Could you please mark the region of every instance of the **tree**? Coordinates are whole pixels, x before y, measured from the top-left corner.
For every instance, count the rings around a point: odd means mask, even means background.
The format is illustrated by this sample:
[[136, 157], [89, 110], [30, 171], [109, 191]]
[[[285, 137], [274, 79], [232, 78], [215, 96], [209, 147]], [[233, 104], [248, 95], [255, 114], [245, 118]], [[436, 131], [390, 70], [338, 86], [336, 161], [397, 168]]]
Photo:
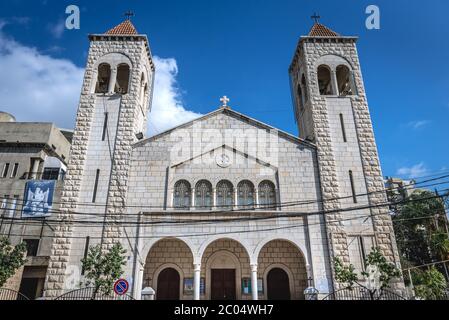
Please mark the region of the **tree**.
[[399, 269], [393, 264], [388, 262], [386, 258], [382, 254], [379, 248], [374, 248], [366, 258], [365, 263], [365, 271], [361, 272], [362, 275], [367, 278], [372, 280], [374, 279], [378, 282], [377, 286], [368, 286], [365, 282], [359, 281], [359, 277], [355, 271], [355, 267], [351, 264], [345, 266], [343, 263], [338, 257], [334, 258], [334, 267], [336, 279], [339, 282], [347, 285], [347, 288], [353, 288], [354, 284], [356, 284], [366, 289], [369, 293], [372, 300], [375, 300], [375, 295], [379, 290], [382, 295], [382, 291], [389, 287], [392, 279], [399, 277], [401, 274]]
[[[428, 191], [417, 190], [410, 195], [404, 203], [400, 204], [394, 208], [393, 222], [402, 266], [405, 268], [410, 268], [436, 262], [447, 260], [449, 256], [449, 236], [447, 230], [447, 219], [443, 197], [439, 198], [436, 193]], [[440, 264], [438, 267], [440, 271], [444, 271], [445, 266]]]
[[447, 287], [447, 283], [444, 275], [440, 272], [434, 267], [424, 272], [420, 271], [414, 273], [415, 293], [417, 297], [427, 300], [436, 300], [444, 298]]
[[25, 257], [27, 249], [24, 243], [14, 246], [12, 246], [8, 238], [4, 237], [0, 237], [0, 288], [4, 285], [8, 279], [14, 275], [19, 268], [23, 266], [27, 262]]
[[94, 289], [92, 300], [96, 300], [96, 295], [100, 292], [106, 295], [110, 295], [112, 293], [114, 281], [120, 278], [123, 273], [123, 267], [126, 263], [125, 257], [126, 251], [120, 243], [116, 243], [110, 250], [106, 252], [102, 250], [102, 246], [100, 244], [90, 248], [86, 257], [87, 258], [81, 260], [84, 271], [85, 269], [86, 285], [89, 286], [93, 285]]

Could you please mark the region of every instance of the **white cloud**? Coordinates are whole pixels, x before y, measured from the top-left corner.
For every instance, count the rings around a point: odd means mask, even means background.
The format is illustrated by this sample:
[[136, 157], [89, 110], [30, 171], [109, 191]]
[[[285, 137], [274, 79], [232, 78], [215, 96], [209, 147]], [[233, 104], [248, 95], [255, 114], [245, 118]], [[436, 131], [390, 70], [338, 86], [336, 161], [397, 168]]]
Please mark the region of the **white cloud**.
[[60, 39], [62, 36], [65, 30], [65, 22], [62, 18], [55, 23], [48, 24], [48, 26], [47, 27], [50, 32], [56, 39]]
[[178, 73], [178, 67], [175, 59], [171, 58], [167, 59], [162, 58], [155, 56], [157, 57], [153, 57], [156, 68], [154, 95], [152, 109], [149, 117], [148, 129], [150, 136], [194, 119], [202, 115], [188, 110], [187, 111], [181, 100], [181, 92], [177, 84], [176, 78]]
[[425, 176], [429, 172], [424, 163], [420, 163], [411, 167], [403, 167], [398, 169], [397, 171], [397, 175], [402, 176], [409, 179], [413, 178], [417, 178]]
[[[31, 121], [54, 122], [59, 126], [65, 128], [73, 128], [77, 110], [84, 71], [69, 60], [52, 57], [34, 48], [26, 46], [8, 37], [2, 31], [2, 27], [9, 22], [0, 19], [0, 69], [2, 73], [0, 80], [0, 111], [5, 111], [14, 115], [18, 121]], [[149, 135], [154, 134], [191, 120], [202, 115], [186, 110], [181, 100], [181, 92], [177, 84], [176, 77], [178, 73], [178, 67], [175, 59], [165, 59], [158, 57], [153, 57], [156, 65], [156, 73], [152, 112], [149, 116]]]
[[25, 46], [6, 36], [0, 28], [0, 69], [2, 73], [0, 80], [0, 110], [6, 111], [15, 115], [18, 121], [40, 121], [53, 122], [62, 127], [73, 127], [84, 71], [69, 60], [53, 58], [40, 52], [35, 48]]
[[412, 121], [407, 124], [407, 126], [413, 128], [415, 130], [417, 130], [425, 127], [431, 123], [431, 121], [427, 120], [420, 120], [418, 121]]

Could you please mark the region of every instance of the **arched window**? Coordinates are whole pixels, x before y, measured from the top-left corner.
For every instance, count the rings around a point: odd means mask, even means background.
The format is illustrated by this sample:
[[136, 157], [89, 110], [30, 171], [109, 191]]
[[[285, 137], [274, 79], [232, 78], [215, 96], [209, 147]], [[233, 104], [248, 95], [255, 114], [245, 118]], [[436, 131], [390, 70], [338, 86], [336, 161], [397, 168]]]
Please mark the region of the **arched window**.
[[324, 65], [322, 65], [318, 67], [318, 74], [317, 72], [318, 78], [318, 83], [319, 87], [320, 95], [331, 95], [333, 94], [331, 77], [331, 72], [328, 66]]
[[307, 104], [308, 98], [308, 93], [306, 81], [305, 76], [303, 73], [301, 80], [301, 84], [304, 92], [303, 91], [304, 101], [304, 106], [306, 102]]
[[233, 209], [234, 201], [234, 189], [232, 183], [228, 181], [225, 180], [221, 181], [217, 184], [217, 207], [221, 207], [225, 209], [229, 209], [231, 210]]
[[275, 186], [272, 182], [268, 181], [264, 181], [260, 183], [258, 191], [259, 193], [259, 203], [261, 207], [267, 207], [267, 209], [271, 209], [275, 210], [276, 202], [276, 193]]
[[213, 197], [212, 185], [209, 181], [205, 180], [201, 180], [196, 184], [195, 191], [195, 206], [199, 208], [206, 209], [211, 209], [212, 205], [212, 195]]
[[302, 85], [298, 84], [297, 89], [297, 93], [299, 108], [301, 111], [304, 107], [304, 99], [302, 91], [301, 86]]
[[115, 88], [115, 92], [119, 94], [127, 94], [128, 92], [129, 81], [130, 73], [130, 69], [128, 65], [126, 64], [120, 64], [117, 68], [117, 79]]
[[174, 189], [174, 208], [179, 209], [189, 209], [191, 204], [191, 186], [189, 182], [185, 180], [181, 180], [176, 183]]
[[255, 199], [255, 191], [253, 183], [249, 181], [245, 180], [245, 181], [240, 182], [237, 189], [238, 193], [238, 206], [242, 207], [243, 208], [251, 208], [251, 206], [253, 206], [255, 202], [254, 197]]
[[352, 73], [348, 67], [344, 65], [339, 65], [336, 70], [336, 74], [338, 86], [339, 95], [341, 96], [354, 95], [355, 91], [353, 85]]
[[111, 73], [111, 69], [110, 65], [106, 63], [103, 63], [98, 66], [98, 74], [96, 86], [95, 93], [108, 93], [109, 86]]

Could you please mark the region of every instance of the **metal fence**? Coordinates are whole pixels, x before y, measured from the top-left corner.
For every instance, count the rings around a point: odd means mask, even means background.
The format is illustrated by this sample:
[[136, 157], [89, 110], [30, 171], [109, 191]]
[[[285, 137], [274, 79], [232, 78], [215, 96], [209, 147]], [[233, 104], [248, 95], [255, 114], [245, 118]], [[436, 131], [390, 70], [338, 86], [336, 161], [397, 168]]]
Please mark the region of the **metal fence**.
[[134, 300], [133, 296], [127, 295], [121, 295], [123, 296], [118, 295], [113, 292], [108, 295], [101, 292], [94, 293], [95, 289], [90, 287], [88, 288], [84, 288], [71, 291], [64, 294], [56, 298], [55, 300], [110, 300], [114, 301], [119, 300]]
[[1, 301], [8, 300], [29, 300], [29, 298], [17, 291], [9, 289], [4, 288], [0, 288], [0, 299]]
[[325, 297], [323, 300], [407, 300], [407, 299], [397, 294], [387, 290], [378, 290], [371, 292], [367, 289], [363, 287], [355, 287], [349, 288], [349, 287], [334, 292]]

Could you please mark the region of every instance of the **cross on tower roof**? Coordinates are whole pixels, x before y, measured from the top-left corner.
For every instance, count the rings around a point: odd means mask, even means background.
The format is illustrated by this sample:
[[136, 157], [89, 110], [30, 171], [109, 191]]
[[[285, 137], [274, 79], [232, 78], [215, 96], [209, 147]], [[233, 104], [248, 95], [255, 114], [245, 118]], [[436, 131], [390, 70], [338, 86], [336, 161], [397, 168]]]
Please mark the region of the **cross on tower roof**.
[[124, 13], [124, 17], [125, 16], [127, 20], [130, 20], [132, 16], [133, 18], [135, 15], [133, 11], [128, 11]]
[[230, 100], [227, 96], [223, 96], [220, 100], [223, 104], [222, 107], [226, 107], [224, 108], [228, 107], [227, 103], [231, 101]]
[[316, 13], [315, 12], [313, 16], [310, 17], [316, 22], [314, 23], [319, 23], [319, 21], [321, 17], [322, 16], [320, 16]]

